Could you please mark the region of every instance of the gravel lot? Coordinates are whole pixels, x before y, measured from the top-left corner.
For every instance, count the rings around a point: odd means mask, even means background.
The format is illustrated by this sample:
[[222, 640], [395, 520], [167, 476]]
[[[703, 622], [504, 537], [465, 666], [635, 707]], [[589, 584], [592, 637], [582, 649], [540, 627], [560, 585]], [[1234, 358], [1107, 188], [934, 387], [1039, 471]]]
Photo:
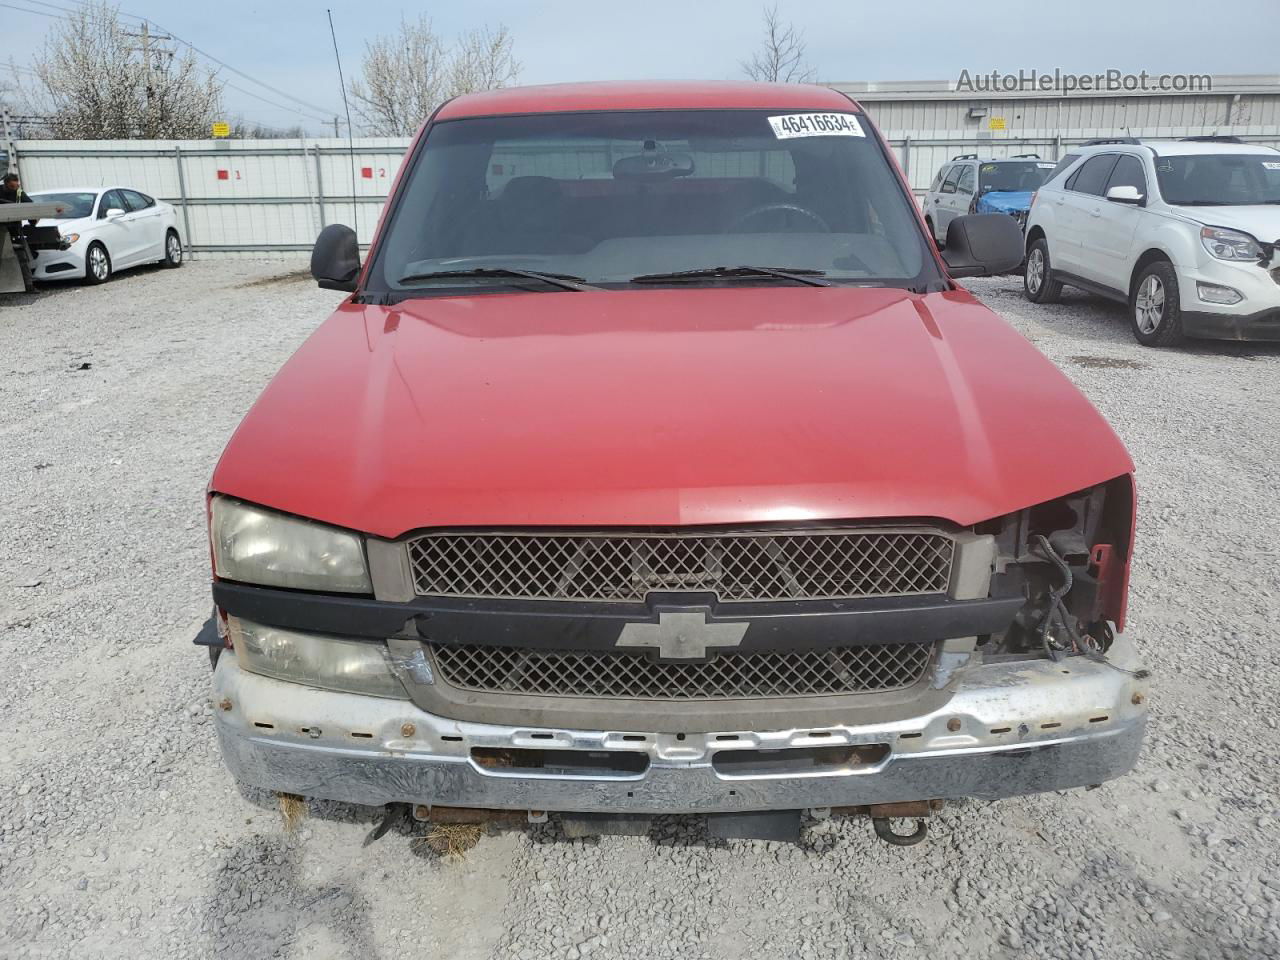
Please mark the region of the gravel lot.
[[291, 833], [268, 797], [239, 792], [221, 766], [211, 726], [206, 655], [189, 644], [210, 606], [202, 491], [225, 440], [272, 373], [339, 298], [271, 264], [226, 260], [124, 274], [105, 288], [64, 287], [41, 296], [0, 299], [0, 942], [0, 957], [522, 957], [909, 957], [1280, 958], [1280, 673], [1273, 664], [1280, 605], [1280, 416], [1280, 348], [1205, 344], [1177, 351], [1147, 351], [1132, 340], [1121, 308], [1070, 291], [1061, 306], [1035, 307], [1022, 300], [1017, 277], [971, 282], [972, 288], [1065, 369], [1115, 425], [1137, 460], [1142, 506], [1129, 629], [1153, 667], [1152, 722], [1145, 756], [1134, 775], [1094, 791], [947, 807], [922, 846], [890, 849], [860, 819], [816, 825], [801, 846], [705, 840], [691, 821], [665, 821], [655, 838], [567, 842], [550, 829], [489, 835], [461, 861], [440, 858], [412, 840], [407, 827], [362, 850], [375, 811], [317, 802]]

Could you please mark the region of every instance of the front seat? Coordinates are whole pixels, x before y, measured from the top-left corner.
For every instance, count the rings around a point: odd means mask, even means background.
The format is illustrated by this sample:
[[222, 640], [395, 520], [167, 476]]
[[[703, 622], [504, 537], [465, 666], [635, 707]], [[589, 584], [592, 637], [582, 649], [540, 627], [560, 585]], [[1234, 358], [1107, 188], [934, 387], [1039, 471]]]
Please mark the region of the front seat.
[[490, 252], [501, 253], [557, 254], [583, 252], [592, 246], [588, 238], [569, 232], [567, 202], [557, 180], [541, 176], [524, 176], [511, 179], [495, 202], [495, 214], [488, 244]]

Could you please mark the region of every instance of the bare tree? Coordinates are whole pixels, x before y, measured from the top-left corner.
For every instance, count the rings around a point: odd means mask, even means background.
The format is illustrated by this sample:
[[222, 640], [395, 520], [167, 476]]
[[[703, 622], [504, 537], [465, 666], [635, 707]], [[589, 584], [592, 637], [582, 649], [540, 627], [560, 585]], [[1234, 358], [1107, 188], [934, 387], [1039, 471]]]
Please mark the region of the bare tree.
[[208, 136], [209, 124], [221, 114], [222, 85], [215, 72], [199, 67], [191, 50], [180, 56], [149, 31], [126, 30], [118, 18], [118, 9], [104, 0], [91, 0], [56, 22], [32, 63], [36, 80], [24, 89], [28, 112], [47, 115], [50, 136], [76, 139], [189, 138]]
[[814, 73], [805, 60], [806, 44], [802, 33], [791, 23], [782, 24], [779, 17], [777, 4], [764, 10], [765, 35], [760, 49], [754, 53], [750, 59], [741, 62], [742, 71], [751, 79], [764, 82], [799, 83], [811, 82], [814, 78]]
[[477, 29], [461, 35], [449, 44], [436, 33], [428, 17], [421, 15], [415, 22], [402, 19], [398, 33], [367, 43], [362, 65], [363, 79], [354, 80], [349, 87], [356, 109], [368, 134], [390, 136], [411, 134], [438, 105], [453, 96], [505, 86], [518, 77], [520, 66], [513, 55], [513, 39], [505, 26]]

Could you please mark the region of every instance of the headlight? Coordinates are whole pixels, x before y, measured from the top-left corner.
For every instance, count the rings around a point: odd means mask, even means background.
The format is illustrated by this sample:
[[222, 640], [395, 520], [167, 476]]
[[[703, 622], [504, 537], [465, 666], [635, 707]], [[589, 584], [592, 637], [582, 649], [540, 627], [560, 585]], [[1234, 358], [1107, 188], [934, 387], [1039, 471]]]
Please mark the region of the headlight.
[[62, 238], [67, 245], [73, 245], [80, 239], [80, 235], [78, 233], [62, 234]]
[[240, 668], [252, 673], [337, 691], [392, 698], [407, 699], [406, 689], [391, 669], [388, 651], [384, 642], [350, 640], [302, 633], [262, 625], [229, 616], [228, 627]]
[[1262, 250], [1258, 243], [1248, 234], [1238, 231], [1206, 226], [1201, 229], [1201, 238], [1203, 246], [1210, 255], [1218, 259], [1232, 261], [1248, 261], [1257, 260], [1262, 257]]
[[372, 593], [361, 537], [355, 534], [318, 523], [288, 516], [224, 497], [215, 497], [212, 504], [211, 533], [215, 572], [219, 577], [248, 583], [299, 589], [360, 593]]

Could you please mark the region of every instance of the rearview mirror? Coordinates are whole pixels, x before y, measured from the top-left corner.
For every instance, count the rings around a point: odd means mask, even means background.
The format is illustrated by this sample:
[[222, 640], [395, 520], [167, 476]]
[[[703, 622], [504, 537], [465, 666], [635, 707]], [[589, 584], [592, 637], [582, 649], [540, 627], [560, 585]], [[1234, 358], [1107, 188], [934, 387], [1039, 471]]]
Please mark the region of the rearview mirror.
[[313, 248], [310, 266], [311, 274], [321, 288], [351, 292], [355, 290], [361, 266], [356, 233], [350, 227], [340, 224], [331, 224], [321, 231]]
[[1109, 189], [1106, 193], [1106, 199], [1113, 202], [1129, 204], [1141, 204], [1143, 200], [1143, 196], [1134, 185], [1118, 185]]
[[126, 211], [119, 208], [109, 208], [106, 212], [106, 219], [115, 219], [124, 216]]
[[616, 179], [651, 179], [658, 180], [689, 176], [694, 172], [693, 157], [685, 153], [669, 153], [646, 149], [645, 153], [621, 157], [612, 166], [612, 176]]
[[952, 278], [987, 276], [1009, 272], [1017, 268], [1023, 259], [1024, 243], [1021, 227], [1013, 217], [1002, 213], [966, 215], [955, 218], [949, 224], [942, 256]]

